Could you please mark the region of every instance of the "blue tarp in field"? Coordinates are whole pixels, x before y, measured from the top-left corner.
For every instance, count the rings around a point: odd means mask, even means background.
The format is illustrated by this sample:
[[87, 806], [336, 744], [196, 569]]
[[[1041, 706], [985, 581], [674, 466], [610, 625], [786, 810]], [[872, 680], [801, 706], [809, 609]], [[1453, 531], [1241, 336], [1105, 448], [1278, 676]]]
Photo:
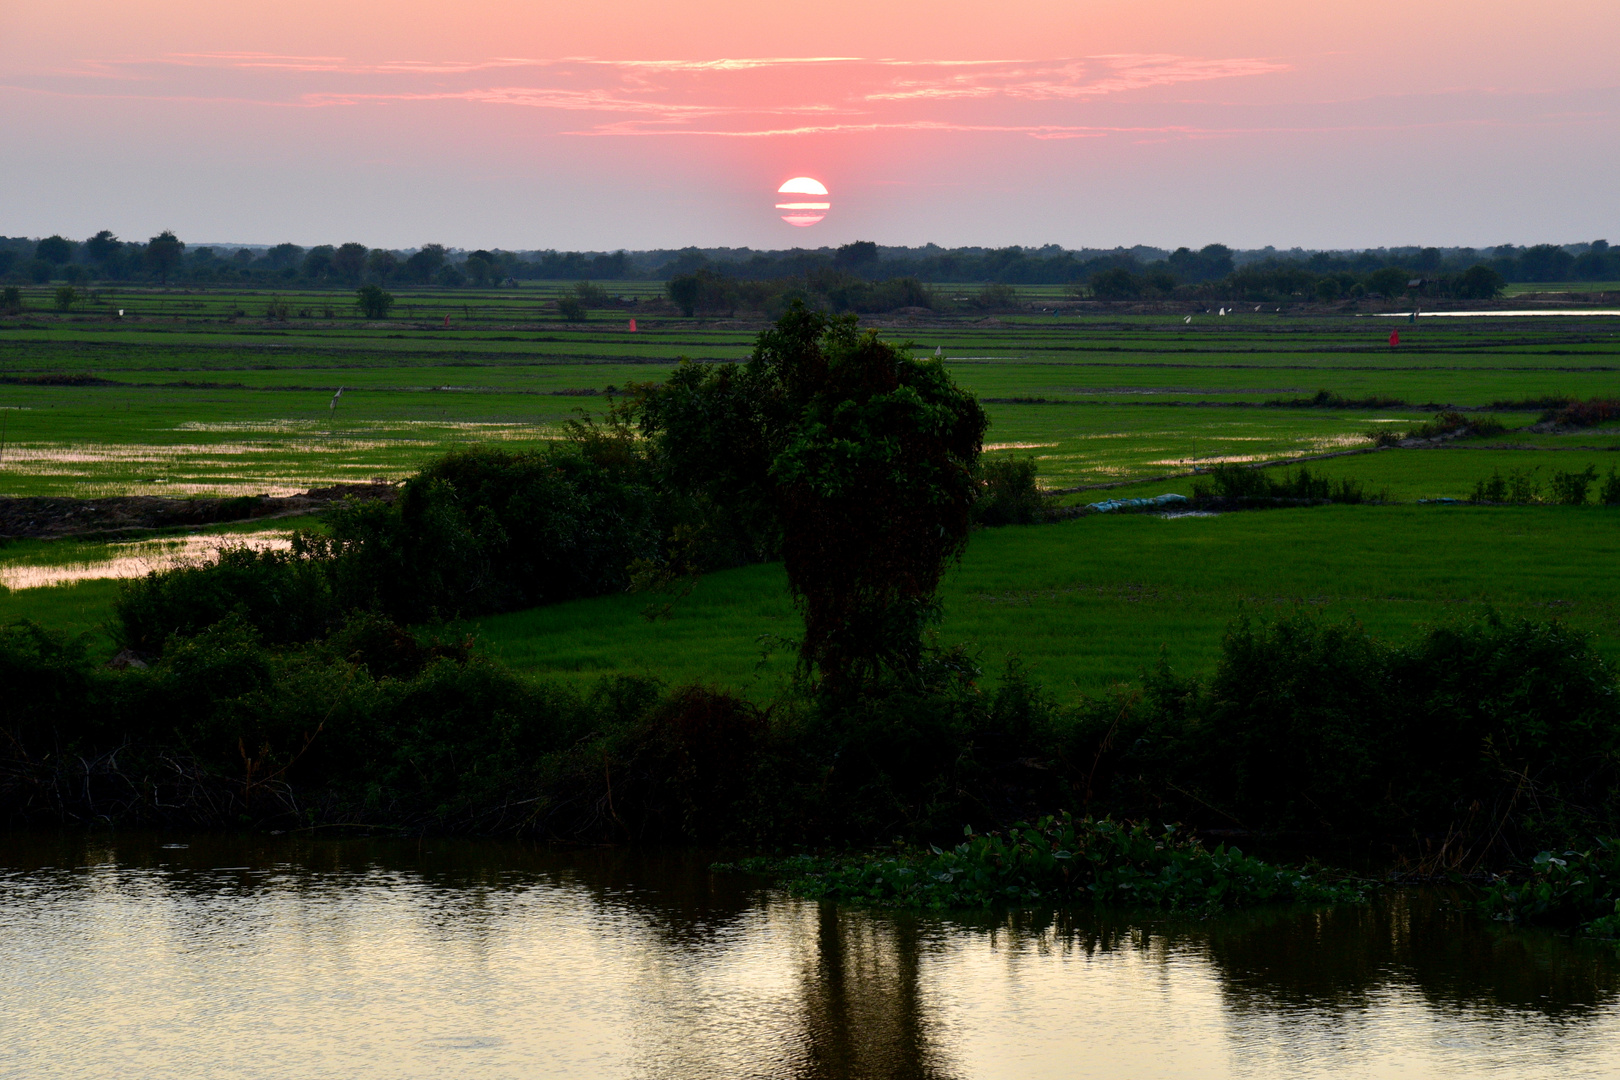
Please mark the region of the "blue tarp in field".
[[1165, 494], [1155, 497], [1108, 500], [1087, 505], [1087, 509], [1099, 513], [1106, 513], [1118, 510], [1160, 507], [1186, 503], [1190, 501], [1186, 496], [1178, 494]]

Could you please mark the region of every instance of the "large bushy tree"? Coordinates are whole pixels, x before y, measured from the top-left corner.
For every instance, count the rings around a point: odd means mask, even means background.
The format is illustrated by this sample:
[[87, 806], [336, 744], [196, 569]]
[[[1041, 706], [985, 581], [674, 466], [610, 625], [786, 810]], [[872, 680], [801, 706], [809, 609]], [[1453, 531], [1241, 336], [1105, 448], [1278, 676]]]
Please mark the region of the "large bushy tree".
[[853, 317], [831, 317], [795, 304], [759, 341], [747, 365], [685, 364], [662, 386], [638, 388], [637, 410], [666, 483], [703, 503], [709, 524], [731, 529], [735, 544], [758, 551], [778, 546], [806, 624], [800, 659], [832, 692], [846, 692], [885, 672], [914, 671], [921, 656], [924, 629], [937, 612], [935, 594], [944, 569], [966, 544], [977, 486], [973, 477], [988, 420], [975, 398], [956, 386], [939, 362], [912, 359], [907, 350], [859, 331]]

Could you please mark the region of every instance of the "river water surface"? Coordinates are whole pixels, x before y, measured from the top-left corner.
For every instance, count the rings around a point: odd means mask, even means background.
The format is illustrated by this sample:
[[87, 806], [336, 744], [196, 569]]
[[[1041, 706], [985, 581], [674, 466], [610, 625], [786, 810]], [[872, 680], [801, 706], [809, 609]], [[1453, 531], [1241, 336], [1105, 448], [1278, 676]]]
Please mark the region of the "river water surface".
[[1440, 892], [1397, 892], [1364, 909], [1274, 911], [1205, 921], [1038, 915], [948, 919], [863, 912], [795, 900], [747, 879], [710, 874], [702, 857], [618, 851], [563, 852], [503, 843], [117, 835], [0, 834], [0, 1077], [73, 1078], [707, 1078], [1600, 1077], [1620, 1076], [1620, 963], [1612, 946], [1507, 930], [1474, 918]]

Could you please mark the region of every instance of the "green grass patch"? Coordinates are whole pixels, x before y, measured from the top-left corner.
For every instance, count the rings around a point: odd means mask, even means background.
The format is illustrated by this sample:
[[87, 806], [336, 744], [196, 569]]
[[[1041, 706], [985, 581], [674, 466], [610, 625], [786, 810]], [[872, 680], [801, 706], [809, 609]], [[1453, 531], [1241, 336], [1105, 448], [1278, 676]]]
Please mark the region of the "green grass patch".
[[[1178, 671], [1201, 671], [1213, 664], [1226, 624], [1243, 612], [1273, 616], [1303, 605], [1330, 617], [1354, 616], [1380, 637], [1403, 641], [1424, 626], [1492, 607], [1509, 614], [1559, 618], [1597, 633], [1604, 656], [1620, 657], [1620, 581], [1591, 571], [1620, 559], [1620, 528], [1608, 508], [1353, 506], [1261, 511], [1169, 520], [1143, 515], [1100, 516], [1056, 525], [1008, 527], [977, 532], [961, 565], [945, 580], [940, 642], [972, 646], [991, 675], [1016, 656], [1030, 674], [1064, 698], [1135, 679], [1163, 654]], [[657, 621], [645, 618], [651, 596], [629, 595], [598, 598], [482, 619], [475, 625], [493, 653], [522, 670], [590, 683], [607, 674], [653, 674], [673, 682], [708, 681], [764, 698], [791, 673], [792, 650], [777, 643], [800, 630], [779, 566], [758, 566], [709, 575]]]

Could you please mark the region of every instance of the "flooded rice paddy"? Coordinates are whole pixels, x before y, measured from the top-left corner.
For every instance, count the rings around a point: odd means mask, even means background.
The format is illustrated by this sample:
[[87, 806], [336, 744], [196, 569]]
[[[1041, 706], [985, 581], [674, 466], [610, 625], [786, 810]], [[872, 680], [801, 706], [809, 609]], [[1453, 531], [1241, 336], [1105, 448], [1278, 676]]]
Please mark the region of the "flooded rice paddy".
[[1454, 896], [1432, 891], [1393, 892], [1367, 908], [1274, 911], [1204, 920], [1037, 914], [955, 918], [899, 916], [797, 901], [750, 879], [712, 874], [704, 857], [627, 851], [562, 852], [494, 842], [190, 837], [122, 833], [99, 837], [14, 834], [0, 838], [0, 1076], [184, 1078], [200, 1077], [716, 1078], [1373, 1077], [1597, 1077], [1620, 1073], [1620, 963], [1611, 945], [1513, 931], [1475, 918]]
[[248, 547], [257, 550], [288, 550], [292, 544], [290, 534], [283, 531], [264, 530], [226, 534], [194, 534], [157, 539], [111, 543], [103, 545], [76, 545], [68, 550], [67, 557], [46, 558], [55, 552], [50, 548], [36, 549], [36, 554], [17, 562], [0, 563], [0, 586], [14, 590], [46, 587], [99, 579], [122, 579], [142, 577], [151, 572], [196, 564], [213, 559], [223, 546]]

